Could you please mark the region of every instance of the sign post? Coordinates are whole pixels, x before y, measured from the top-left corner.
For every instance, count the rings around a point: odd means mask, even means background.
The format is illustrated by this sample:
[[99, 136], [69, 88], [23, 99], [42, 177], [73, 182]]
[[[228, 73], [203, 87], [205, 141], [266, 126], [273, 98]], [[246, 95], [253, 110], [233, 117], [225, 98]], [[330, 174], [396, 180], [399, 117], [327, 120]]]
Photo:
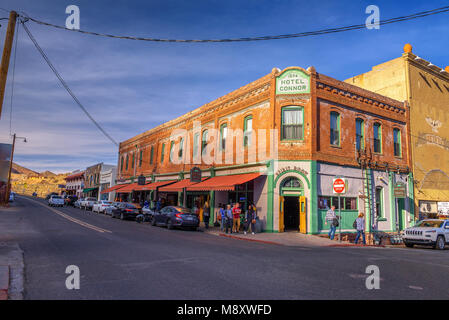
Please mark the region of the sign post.
[[341, 209], [341, 194], [347, 193], [346, 192], [347, 186], [346, 179], [340, 178], [341, 177], [337, 177], [333, 179], [333, 190], [334, 194], [338, 194], [338, 198], [339, 218], [339, 239], [340, 243], [342, 240], [342, 236], [341, 231], [343, 219], [342, 220]]

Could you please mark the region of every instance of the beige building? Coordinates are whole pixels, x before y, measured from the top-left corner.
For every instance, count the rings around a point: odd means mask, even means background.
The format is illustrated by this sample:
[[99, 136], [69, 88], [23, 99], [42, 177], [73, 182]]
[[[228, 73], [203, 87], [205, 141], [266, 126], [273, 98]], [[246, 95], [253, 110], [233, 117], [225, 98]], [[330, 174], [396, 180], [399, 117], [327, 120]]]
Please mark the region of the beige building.
[[364, 88], [400, 101], [407, 101], [410, 106], [411, 145], [413, 166], [414, 188], [415, 218], [433, 216], [437, 214], [448, 214], [449, 202], [449, 65], [443, 69], [412, 53], [412, 48], [411, 44], [406, 44], [402, 56], [373, 67], [371, 71], [348, 79], [345, 82]]

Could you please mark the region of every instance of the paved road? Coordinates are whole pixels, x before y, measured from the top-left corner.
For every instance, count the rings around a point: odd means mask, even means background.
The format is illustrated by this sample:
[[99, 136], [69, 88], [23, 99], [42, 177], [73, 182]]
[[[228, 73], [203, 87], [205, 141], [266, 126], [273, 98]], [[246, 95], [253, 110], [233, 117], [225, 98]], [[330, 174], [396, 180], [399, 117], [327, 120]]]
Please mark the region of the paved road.
[[[14, 216], [9, 215], [9, 230], [2, 236], [19, 242], [25, 257], [25, 299], [32, 299], [436, 299], [449, 299], [449, 249], [442, 252], [429, 249], [406, 249], [339, 247], [291, 247], [257, 243], [220, 237], [199, 232], [172, 230], [113, 219], [107, 216], [72, 208], [49, 209], [42, 200], [29, 200], [21, 197], [15, 201]], [[81, 290], [67, 290], [65, 286], [66, 275], [65, 270], [68, 265], [78, 265], [81, 273]], [[380, 290], [368, 290], [365, 286], [365, 270], [368, 265], [377, 265], [380, 269]]]

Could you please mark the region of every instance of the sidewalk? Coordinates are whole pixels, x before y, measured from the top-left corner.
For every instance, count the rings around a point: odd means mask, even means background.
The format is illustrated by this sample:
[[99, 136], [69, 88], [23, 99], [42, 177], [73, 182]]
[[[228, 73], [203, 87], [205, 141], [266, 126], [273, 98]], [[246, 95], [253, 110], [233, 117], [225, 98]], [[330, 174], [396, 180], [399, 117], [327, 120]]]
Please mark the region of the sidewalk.
[[24, 281], [24, 259], [23, 252], [15, 240], [13, 235], [17, 225], [18, 219], [16, 215], [17, 208], [14, 207], [14, 203], [13, 202], [9, 208], [0, 207], [0, 300], [19, 300], [23, 299]]
[[236, 234], [237, 233], [227, 234], [221, 231], [219, 227], [212, 227], [208, 229], [201, 227], [202, 231], [209, 234], [236, 239], [277, 245], [289, 246], [312, 247], [319, 247], [354, 246], [358, 247], [363, 245], [357, 245], [346, 242], [340, 242], [326, 238], [313, 235], [309, 235], [296, 232], [270, 233], [263, 232], [253, 235], [249, 233], [245, 235], [243, 232]]

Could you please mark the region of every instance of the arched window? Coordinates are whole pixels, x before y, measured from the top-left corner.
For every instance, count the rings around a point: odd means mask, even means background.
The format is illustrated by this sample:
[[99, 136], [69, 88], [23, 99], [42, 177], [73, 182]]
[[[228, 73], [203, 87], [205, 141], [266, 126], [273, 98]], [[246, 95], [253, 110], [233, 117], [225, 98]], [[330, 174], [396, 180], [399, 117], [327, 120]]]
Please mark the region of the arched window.
[[295, 177], [288, 177], [290, 178], [285, 179], [282, 184], [281, 187], [284, 188], [301, 188], [301, 183], [299, 179]]
[[206, 154], [208, 138], [208, 130], [204, 130], [202, 134], [202, 139], [201, 150], [201, 154], [204, 155]]
[[174, 153], [174, 145], [175, 145], [174, 141], [171, 141], [170, 144], [169, 159], [170, 163], [171, 162], [173, 161]]
[[332, 111], [330, 114], [330, 144], [334, 146], [340, 146], [340, 114], [337, 112]]
[[365, 139], [365, 127], [364, 120], [359, 118], [357, 118], [356, 121], [356, 147], [358, 151], [364, 150], [365, 146], [364, 147]]
[[303, 108], [294, 106], [282, 107], [282, 117], [281, 140], [303, 140]]
[[374, 123], [373, 128], [373, 143], [374, 143], [373, 147], [373, 151], [376, 153], [382, 153], [382, 128], [380, 123]]

